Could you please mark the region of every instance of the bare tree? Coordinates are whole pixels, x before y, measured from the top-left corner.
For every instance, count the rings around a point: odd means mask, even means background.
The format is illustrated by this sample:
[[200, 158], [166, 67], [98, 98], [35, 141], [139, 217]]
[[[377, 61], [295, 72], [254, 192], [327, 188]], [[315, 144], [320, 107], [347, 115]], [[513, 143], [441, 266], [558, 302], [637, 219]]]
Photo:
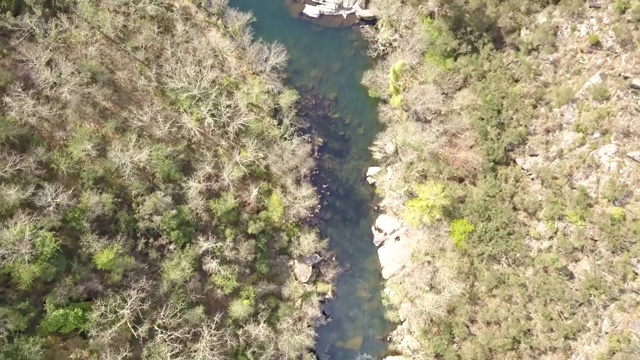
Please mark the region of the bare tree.
[[151, 281], [144, 277], [132, 283], [123, 293], [117, 293], [111, 292], [105, 296], [95, 301], [90, 316], [90, 327], [89, 334], [92, 339], [99, 340], [107, 345], [122, 332], [127, 332], [137, 338], [139, 338], [144, 335], [144, 328], [137, 321], [146, 319], [144, 313], [152, 303], [148, 293], [152, 290], [152, 285]]
[[76, 201], [73, 189], [66, 189], [60, 184], [46, 182], [35, 194], [33, 198], [34, 203], [46, 214], [58, 214], [63, 212], [63, 211], [76, 204]]
[[0, 268], [18, 261], [28, 261], [35, 256], [36, 251], [35, 247], [35, 243], [39, 236], [39, 230], [36, 225], [38, 220], [35, 215], [19, 212], [10, 219], [4, 221], [0, 227]]
[[199, 335], [195, 341], [189, 342], [189, 347], [188, 351], [190, 359], [199, 360], [222, 360], [228, 358], [227, 349], [234, 347], [234, 342], [227, 332], [222, 328], [221, 321], [222, 319], [220, 314], [216, 314], [211, 317], [203, 324], [198, 325], [198, 329]]

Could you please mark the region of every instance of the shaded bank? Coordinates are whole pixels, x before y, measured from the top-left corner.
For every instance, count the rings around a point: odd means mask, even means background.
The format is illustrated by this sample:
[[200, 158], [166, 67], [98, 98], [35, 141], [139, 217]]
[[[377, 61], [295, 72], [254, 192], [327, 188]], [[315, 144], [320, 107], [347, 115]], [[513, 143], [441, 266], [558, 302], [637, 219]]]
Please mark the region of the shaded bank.
[[284, 4], [277, 0], [266, 1], [236, 0], [229, 3], [243, 11], [251, 11], [257, 20], [252, 26], [258, 38], [283, 43], [288, 50], [289, 62], [286, 71], [289, 83], [303, 94], [313, 92], [329, 102], [329, 111], [303, 114], [311, 123], [311, 131], [323, 139], [319, 167], [319, 176], [314, 180], [321, 191], [322, 210], [319, 216], [319, 226], [323, 235], [330, 239], [330, 247], [345, 271], [339, 278], [336, 289], [337, 298], [326, 304], [325, 311], [333, 320], [318, 328], [317, 353], [320, 358], [352, 359], [363, 353], [379, 359], [387, 347], [381, 339], [391, 326], [383, 316], [380, 268], [371, 232], [374, 193], [364, 180], [365, 169], [372, 163], [369, 148], [380, 127], [377, 121], [376, 103], [370, 99], [360, 83], [363, 72], [371, 63], [365, 53], [366, 44], [354, 29], [326, 29], [300, 19], [291, 18]]

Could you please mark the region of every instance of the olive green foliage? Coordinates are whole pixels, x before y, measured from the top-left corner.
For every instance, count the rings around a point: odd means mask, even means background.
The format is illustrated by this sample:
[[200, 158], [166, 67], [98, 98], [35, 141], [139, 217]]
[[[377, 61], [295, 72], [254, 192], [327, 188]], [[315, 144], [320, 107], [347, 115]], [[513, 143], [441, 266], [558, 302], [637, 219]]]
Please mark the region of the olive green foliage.
[[[246, 26], [252, 18], [220, 3], [209, 9], [206, 2], [58, 0], [45, 2], [28, 0], [11, 17], [3, 15], [15, 2], [1, 1], [0, 42], [0, 218], [0, 353], [1, 359], [131, 359], [230, 359], [243, 352], [249, 358], [300, 358], [313, 344], [312, 320], [320, 314], [316, 302], [294, 308], [301, 296], [274, 296], [292, 276], [287, 266], [273, 266], [310, 249], [322, 254], [322, 241], [309, 244], [293, 241], [298, 232], [315, 233], [302, 224], [318, 202], [310, 184], [311, 146], [294, 125], [297, 93], [280, 83], [287, 54], [281, 45], [255, 42]], [[285, 320], [267, 321], [281, 306], [291, 309]]]

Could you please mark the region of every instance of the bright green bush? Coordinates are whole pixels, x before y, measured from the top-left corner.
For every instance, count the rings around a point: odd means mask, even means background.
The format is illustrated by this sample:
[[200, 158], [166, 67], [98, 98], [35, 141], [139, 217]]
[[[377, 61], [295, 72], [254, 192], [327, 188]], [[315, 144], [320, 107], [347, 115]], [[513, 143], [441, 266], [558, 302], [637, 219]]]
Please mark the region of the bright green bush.
[[392, 96], [400, 95], [401, 91], [402, 91], [401, 78], [405, 71], [407, 66], [405, 60], [399, 60], [391, 67], [389, 75], [389, 91]]
[[56, 309], [51, 311], [47, 309], [47, 313], [40, 324], [43, 330], [51, 333], [56, 332], [67, 334], [75, 330], [83, 331], [88, 322], [88, 313], [90, 308], [88, 303], [72, 303], [63, 308]]
[[450, 231], [449, 236], [453, 241], [454, 245], [460, 249], [466, 248], [466, 242], [472, 231], [476, 228], [465, 219], [455, 219], [451, 221], [450, 227]]
[[279, 224], [283, 222], [284, 217], [285, 213], [285, 207], [278, 192], [273, 192], [267, 200], [267, 211], [271, 219], [275, 224]]
[[229, 317], [236, 320], [242, 320], [247, 318], [254, 312], [254, 308], [252, 303], [248, 303], [243, 299], [238, 298], [232, 301], [229, 306], [228, 313]]
[[423, 225], [432, 223], [443, 218], [444, 210], [451, 204], [451, 200], [446, 192], [443, 184], [433, 181], [429, 181], [425, 183], [417, 185], [415, 189], [416, 197], [406, 202], [403, 214], [404, 219], [410, 224], [415, 227], [419, 227]]

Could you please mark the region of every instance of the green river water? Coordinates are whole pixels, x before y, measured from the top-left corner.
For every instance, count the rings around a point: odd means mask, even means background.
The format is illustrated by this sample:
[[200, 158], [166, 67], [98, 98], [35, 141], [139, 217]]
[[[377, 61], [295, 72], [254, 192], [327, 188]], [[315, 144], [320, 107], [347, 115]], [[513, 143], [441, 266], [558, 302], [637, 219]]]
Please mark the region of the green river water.
[[325, 140], [321, 148], [322, 158], [319, 167], [322, 211], [319, 225], [322, 235], [330, 239], [330, 248], [345, 271], [339, 276], [336, 288], [336, 298], [325, 304], [325, 311], [333, 320], [318, 328], [316, 350], [319, 359], [346, 360], [357, 359], [360, 354], [360, 359], [381, 359], [387, 347], [382, 339], [391, 328], [391, 324], [384, 318], [381, 299], [382, 281], [376, 250], [372, 242], [372, 232], [374, 196], [373, 188], [366, 183], [364, 175], [368, 166], [372, 164], [369, 147], [381, 127], [377, 121], [376, 104], [360, 84], [363, 72], [372, 64], [366, 54], [366, 43], [354, 28], [323, 28], [306, 21], [292, 18], [282, 0], [231, 0], [230, 5], [246, 12], [252, 12], [256, 20], [252, 25], [256, 37], [269, 42], [276, 41], [286, 46], [289, 56], [286, 72], [288, 84], [304, 93], [311, 89], [320, 96], [331, 99], [332, 109], [330, 116], [312, 117], [314, 131]]

